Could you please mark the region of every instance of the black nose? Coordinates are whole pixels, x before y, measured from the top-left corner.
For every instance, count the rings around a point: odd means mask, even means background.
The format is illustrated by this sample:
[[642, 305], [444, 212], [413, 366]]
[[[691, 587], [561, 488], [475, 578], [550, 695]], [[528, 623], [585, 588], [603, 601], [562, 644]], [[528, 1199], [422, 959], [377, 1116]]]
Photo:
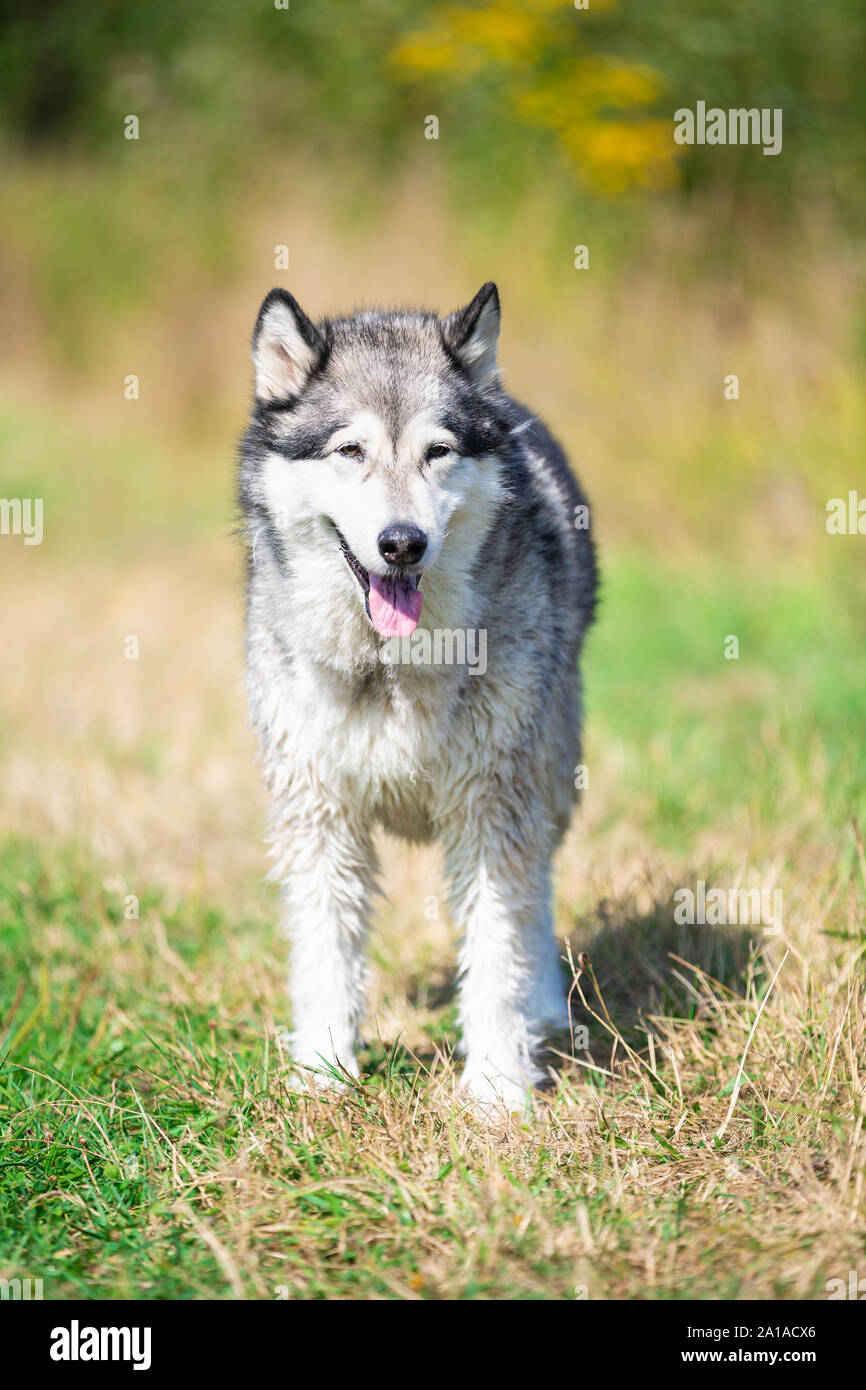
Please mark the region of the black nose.
[[417, 526], [401, 523], [397, 523], [382, 530], [378, 537], [378, 547], [381, 555], [389, 564], [401, 566], [410, 566], [418, 563], [426, 550], [428, 542], [427, 537]]

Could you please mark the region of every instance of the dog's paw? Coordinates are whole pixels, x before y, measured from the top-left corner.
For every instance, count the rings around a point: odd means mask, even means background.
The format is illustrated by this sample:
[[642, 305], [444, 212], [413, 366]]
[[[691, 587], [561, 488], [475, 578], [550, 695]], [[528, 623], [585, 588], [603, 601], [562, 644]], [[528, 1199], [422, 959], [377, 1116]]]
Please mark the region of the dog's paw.
[[528, 1082], [523, 1084], [504, 1075], [493, 1072], [489, 1068], [483, 1071], [467, 1070], [461, 1080], [460, 1091], [463, 1097], [468, 1100], [472, 1110], [481, 1116], [491, 1119], [502, 1119], [511, 1114], [523, 1116], [532, 1109], [532, 1085]]

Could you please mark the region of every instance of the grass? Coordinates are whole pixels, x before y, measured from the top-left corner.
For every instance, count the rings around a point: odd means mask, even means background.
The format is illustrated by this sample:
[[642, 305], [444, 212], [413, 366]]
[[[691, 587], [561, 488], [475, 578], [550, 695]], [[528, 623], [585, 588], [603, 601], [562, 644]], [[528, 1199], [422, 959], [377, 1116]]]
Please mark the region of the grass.
[[[0, 228], [5, 313], [17, 351], [0, 384], [4, 494], [45, 498], [44, 545], [2, 536], [0, 744], [0, 1277], [42, 1277], [47, 1298], [817, 1298], [866, 1259], [864, 1031], [866, 752], [863, 537], [827, 537], [824, 504], [857, 484], [866, 436], [862, 389], [864, 303], [857, 251], [815, 213], [779, 236], [719, 236], [713, 208], [658, 206], [630, 237], [609, 235], [622, 211], [563, 230], [539, 192], [493, 234], [475, 214], [446, 207], [422, 165], [396, 176], [384, 222], [333, 190], [333, 177], [289, 167], [252, 182], [231, 226], [206, 199], [191, 219], [156, 180], [98, 178], [71, 156], [63, 167], [18, 165], [11, 173], [24, 220]], [[511, 389], [545, 416], [573, 454], [594, 505], [604, 592], [586, 658], [588, 792], [558, 864], [556, 923], [587, 1048], [552, 1039], [550, 1084], [531, 1114], [493, 1129], [466, 1112], [457, 1093], [453, 932], [439, 912], [440, 866], [434, 853], [385, 844], [386, 894], [374, 936], [363, 1080], [340, 1097], [298, 1097], [287, 1088], [285, 965], [274, 891], [263, 885], [262, 802], [241, 696], [242, 618], [228, 457], [245, 411], [249, 330], [279, 243], [291, 243], [291, 287], [312, 313], [361, 301], [457, 304], [493, 275], [504, 293], [503, 356]], [[674, 894], [698, 883], [782, 890], [783, 928], [677, 925]], [[116, 225], [133, 227], [131, 274], [85, 232], [110, 181]], [[576, 239], [592, 243], [592, 272], [572, 269]], [[57, 188], [74, 234], [57, 238]], [[740, 400], [723, 398], [727, 374], [740, 376]], [[123, 399], [127, 374], [140, 376], [140, 399]], [[138, 660], [123, 657], [128, 635], [139, 638]]]
[[[453, 947], [445, 924], [424, 915], [437, 867], [427, 856], [389, 849], [390, 895], [374, 945], [375, 976], [362, 1083], [340, 1097], [297, 1097], [287, 1086], [282, 944], [272, 928], [276, 902], [260, 881], [252, 761], [234, 704], [215, 679], [233, 623], [231, 582], [203, 548], [193, 554], [183, 613], [164, 603], [138, 671], [118, 659], [116, 610], [156, 580], [136, 569], [90, 606], [90, 685], [78, 693], [61, 679], [72, 733], [48, 734], [25, 655], [5, 697], [20, 736], [40, 728], [44, 744], [29, 755], [7, 738], [6, 846], [0, 878], [0, 1053], [0, 1266], [5, 1276], [42, 1277], [47, 1297], [230, 1298], [785, 1298], [826, 1296], [825, 1282], [863, 1264], [866, 1218], [863, 1092], [866, 867], [854, 824], [864, 816], [864, 695], [854, 638], [864, 595], [844, 568], [813, 585], [778, 579], [759, 584], [717, 567], [691, 580], [651, 556], [624, 556], [608, 564], [604, 608], [588, 654], [590, 793], [560, 864], [557, 924], [575, 968], [574, 1022], [589, 1027], [587, 1051], [562, 1038], [548, 1057], [557, 1086], [538, 1098], [537, 1114], [491, 1129], [466, 1112], [455, 1092]], [[672, 893], [696, 883], [781, 885], [786, 909], [780, 937], [755, 928], [676, 926]], [[69, 672], [81, 629], [53, 612], [53, 674]], [[181, 788], [208, 765], [222, 802], [211, 815]], [[41, 767], [77, 766], [80, 785], [34, 787]], [[193, 607], [205, 630], [190, 652], [181, 640]], [[17, 630], [23, 645], [39, 600], [39, 584]], [[740, 662], [723, 659], [724, 637], [739, 632]], [[67, 612], [89, 599], [86, 574]], [[246, 798], [240, 829], [230, 804]], [[725, 1127], [741, 1063], [741, 1087]]]

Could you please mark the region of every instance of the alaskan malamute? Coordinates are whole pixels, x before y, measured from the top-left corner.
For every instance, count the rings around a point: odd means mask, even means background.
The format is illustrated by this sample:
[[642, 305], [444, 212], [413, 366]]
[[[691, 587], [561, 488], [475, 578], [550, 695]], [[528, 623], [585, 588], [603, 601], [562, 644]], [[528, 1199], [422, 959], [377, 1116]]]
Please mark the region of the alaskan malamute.
[[247, 687], [272, 808], [270, 833], [290, 944], [293, 1059], [302, 1074], [328, 1085], [341, 1069], [357, 1075], [356, 1034], [364, 1006], [365, 942], [377, 874], [374, 835], [377, 825], [410, 841], [442, 842], [454, 918], [461, 931], [460, 1000], [465, 1090], [475, 1099], [519, 1108], [542, 1075], [535, 1054], [547, 1028], [568, 1023], [552, 915], [551, 858], [569, 822], [580, 755], [579, 651], [596, 602], [596, 568], [586, 505], [561, 451], [540, 421], [502, 391], [496, 359], [500, 299], [489, 282], [467, 306], [442, 319], [433, 312], [365, 311], [312, 323], [289, 293], [275, 288], [265, 298], [254, 330], [255, 402], [242, 449], [239, 488], [248, 558]]

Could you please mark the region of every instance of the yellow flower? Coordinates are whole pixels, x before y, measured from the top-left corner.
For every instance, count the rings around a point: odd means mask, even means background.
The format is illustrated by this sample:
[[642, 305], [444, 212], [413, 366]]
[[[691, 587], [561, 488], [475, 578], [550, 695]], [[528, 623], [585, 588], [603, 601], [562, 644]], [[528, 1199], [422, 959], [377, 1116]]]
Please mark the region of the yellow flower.
[[[501, 77], [503, 95], [518, 125], [550, 130], [576, 174], [598, 190], [613, 197], [633, 187], [652, 189], [669, 186], [676, 179], [676, 160], [680, 151], [673, 141], [670, 123], [648, 118], [648, 109], [657, 101], [663, 84], [659, 74], [647, 66], [601, 55], [576, 57], [574, 49], [583, 42], [579, 13], [571, 24], [563, 0], [526, 0], [518, 7], [500, 0], [492, 0], [477, 7], [449, 3], [440, 7], [427, 28], [406, 36], [391, 53], [391, 61], [400, 74], [417, 79], [427, 77], [447, 78], [459, 86], [483, 73]], [[612, 5], [615, 0], [592, 0], [595, 10]]]

